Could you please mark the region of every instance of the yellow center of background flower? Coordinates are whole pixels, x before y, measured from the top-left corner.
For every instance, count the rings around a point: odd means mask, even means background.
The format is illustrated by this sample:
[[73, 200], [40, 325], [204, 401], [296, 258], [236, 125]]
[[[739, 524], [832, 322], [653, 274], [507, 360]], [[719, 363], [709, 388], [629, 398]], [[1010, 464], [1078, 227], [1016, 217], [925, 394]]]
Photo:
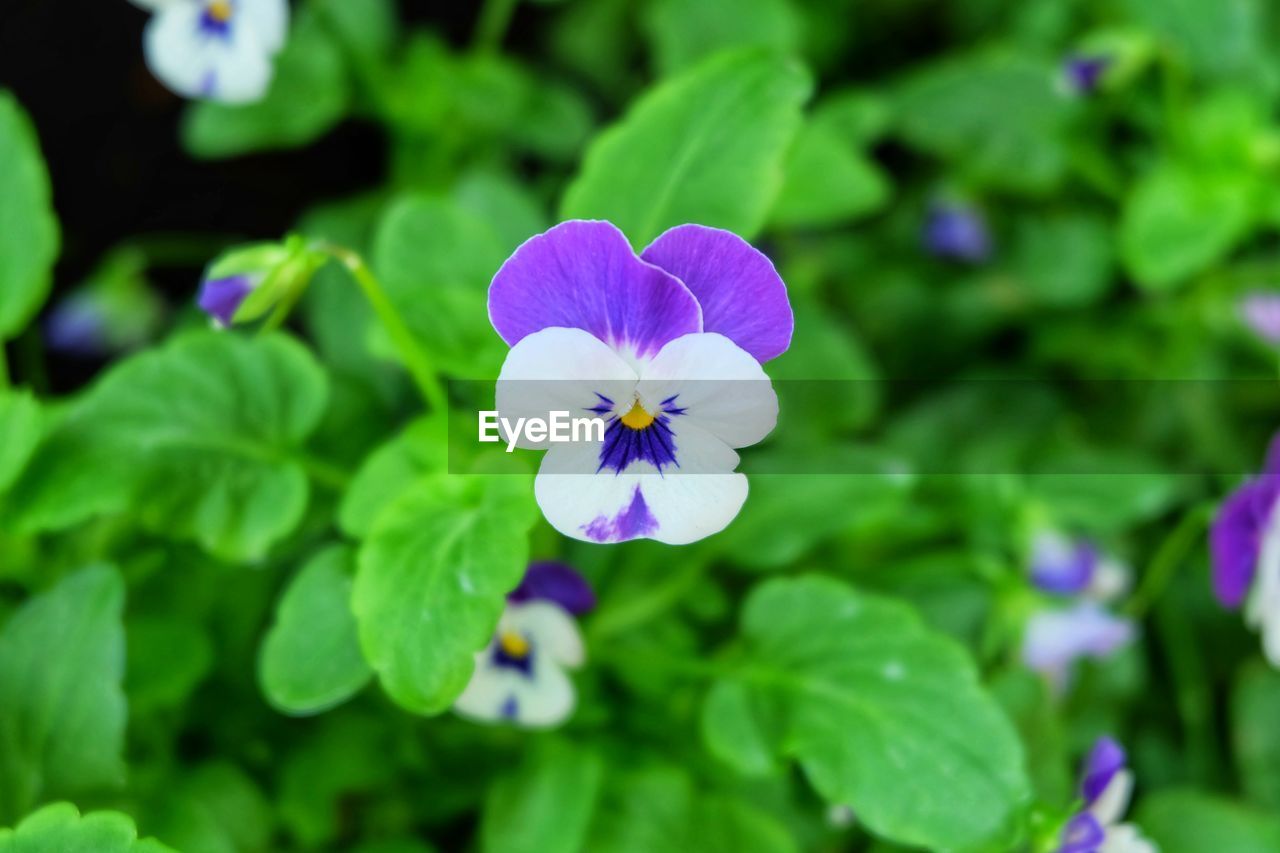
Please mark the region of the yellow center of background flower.
[[509, 657], [519, 659], [526, 657], [529, 653], [530, 649], [530, 645], [526, 639], [520, 634], [515, 632], [507, 631], [500, 634], [499, 642], [504, 653]]
[[623, 415], [621, 419], [622, 424], [634, 430], [640, 430], [646, 428], [656, 419], [644, 409], [637, 400], [630, 411]]
[[207, 6], [207, 14], [215, 21], [222, 23], [229, 21], [232, 16], [233, 12], [232, 6], [229, 0], [216, 0]]

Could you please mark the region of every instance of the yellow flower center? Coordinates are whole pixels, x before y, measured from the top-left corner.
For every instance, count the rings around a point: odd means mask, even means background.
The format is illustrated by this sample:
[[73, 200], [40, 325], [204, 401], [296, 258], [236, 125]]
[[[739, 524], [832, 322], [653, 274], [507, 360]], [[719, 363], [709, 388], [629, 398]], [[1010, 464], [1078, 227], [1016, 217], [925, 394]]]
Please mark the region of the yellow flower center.
[[209, 3], [206, 9], [208, 16], [213, 20], [220, 23], [225, 23], [231, 19], [233, 12], [232, 4], [227, 0], [214, 0], [214, 2]]
[[638, 400], [637, 400], [629, 412], [622, 416], [621, 420], [622, 424], [634, 430], [641, 430], [646, 428], [654, 422], [655, 418], [642, 407]]
[[512, 631], [503, 631], [499, 637], [499, 643], [504, 653], [510, 658], [521, 659], [527, 656], [530, 651], [530, 645], [523, 635]]

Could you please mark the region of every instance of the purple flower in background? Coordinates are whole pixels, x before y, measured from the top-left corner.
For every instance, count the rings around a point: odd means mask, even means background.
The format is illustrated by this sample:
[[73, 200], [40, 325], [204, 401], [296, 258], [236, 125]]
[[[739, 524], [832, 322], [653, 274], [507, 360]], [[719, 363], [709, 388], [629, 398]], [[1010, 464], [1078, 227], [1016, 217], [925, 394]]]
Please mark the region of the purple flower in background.
[[1091, 543], [1072, 540], [1062, 534], [1052, 531], [1042, 531], [1035, 536], [1032, 546], [1031, 567], [1031, 581], [1043, 591], [1055, 594], [1079, 594], [1089, 588], [1099, 564], [1099, 553]]
[[560, 723], [571, 714], [576, 701], [573, 684], [564, 670], [580, 667], [585, 660], [585, 648], [574, 617], [592, 609], [596, 599], [588, 583], [569, 566], [559, 563], [531, 563], [521, 584], [508, 597], [508, 603], [491, 643], [476, 655], [475, 669], [470, 682], [454, 704], [454, 710], [465, 717], [484, 722], [504, 721], [527, 727], [548, 727]]
[[1143, 838], [1135, 826], [1119, 822], [1127, 808], [1132, 791], [1133, 776], [1126, 766], [1126, 754], [1122, 747], [1108, 736], [1098, 739], [1085, 760], [1081, 773], [1082, 779], [1080, 793], [1085, 807], [1066, 822], [1060, 834], [1057, 853], [1156, 853], [1156, 848], [1151, 842]]
[[1244, 604], [1246, 623], [1262, 631], [1264, 654], [1273, 665], [1280, 667], [1280, 499], [1280, 434], [1272, 442], [1261, 475], [1243, 484], [1222, 503], [1210, 529], [1209, 541], [1212, 563], [1213, 592], [1223, 606], [1234, 609]]
[[1238, 304], [1241, 316], [1247, 326], [1264, 341], [1273, 345], [1280, 345], [1280, 293], [1274, 292], [1255, 291], [1244, 296]]
[[273, 75], [273, 58], [285, 45], [289, 13], [288, 0], [134, 0], [135, 4], [154, 12], [145, 32], [144, 50], [147, 63], [153, 74], [175, 93], [190, 98], [202, 98], [231, 103], [255, 102], [265, 95]]
[[242, 303], [255, 288], [257, 283], [250, 275], [234, 275], [221, 278], [207, 279], [203, 281], [197, 299], [197, 306], [214, 320], [219, 326], [228, 327], [232, 325], [237, 311]]
[[547, 443], [519, 437], [519, 447], [547, 448], [535, 484], [535, 496], [548, 521], [564, 535], [604, 544], [644, 537], [683, 545], [720, 531], [736, 516], [747, 496], [746, 476], [736, 472], [738, 448], [759, 442], [775, 427], [778, 400], [760, 364], [787, 350], [794, 320], [784, 285], [768, 258], [733, 233], [694, 224], [668, 229], [637, 257], [621, 231], [606, 221], [568, 221], [524, 242], [497, 272], [489, 291], [489, 317], [500, 336], [512, 347], [498, 380], [497, 407], [501, 418], [546, 418], [555, 410], [600, 420], [604, 433], [585, 441]]
[[985, 221], [977, 210], [967, 205], [938, 202], [931, 205], [927, 214], [922, 237], [924, 248], [936, 257], [972, 263], [980, 263], [988, 259], [991, 253], [991, 242]]
[[95, 356], [107, 353], [111, 348], [108, 338], [107, 321], [102, 305], [87, 294], [74, 294], [59, 302], [50, 313], [44, 324], [47, 346], [56, 351], [83, 356]]
[[1130, 620], [1113, 615], [1095, 601], [1083, 600], [1067, 608], [1041, 610], [1032, 615], [1025, 630], [1021, 653], [1023, 663], [1028, 667], [1047, 676], [1056, 689], [1064, 689], [1068, 681], [1072, 664], [1083, 658], [1104, 659], [1131, 642], [1135, 635], [1135, 627]]
[[1091, 95], [1097, 91], [1103, 75], [1113, 62], [1108, 56], [1071, 55], [1063, 63], [1063, 78], [1069, 92], [1079, 95]]

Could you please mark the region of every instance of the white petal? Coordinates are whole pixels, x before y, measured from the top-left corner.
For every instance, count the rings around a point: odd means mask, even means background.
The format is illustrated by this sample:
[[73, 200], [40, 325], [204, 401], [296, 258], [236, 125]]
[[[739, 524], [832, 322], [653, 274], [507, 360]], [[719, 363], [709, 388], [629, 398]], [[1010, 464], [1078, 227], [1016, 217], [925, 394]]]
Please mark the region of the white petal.
[[[540, 418], [546, 421], [552, 411], [568, 411], [571, 417], [593, 417], [592, 408], [602, 404], [599, 394], [614, 402], [614, 409], [628, 410], [633, 399], [638, 378], [634, 370], [606, 344], [587, 332], [579, 329], [552, 327], [530, 334], [518, 342], [509, 352], [500, 373], [496, 391], [496, 407], [501, 417], [513, 423], [519, 418]], [[548, 442], [532, 442], [521, 435], [519, 447], [538, 448], [550, 446]]]
[[1280, 505], [1276, 506], [1268, 520], [1255, 576], [1246, 605], [1245, 618], [1248, 625], [1261, 629], [1264, 654], [1273, 666], [1280, 668]]
[[144, 38], [144, 51], [148, 65], [157, 78], [177, 94], [192, 98], [207, 98], [230, 103], [250, 102], [262, 97], [269, 85], [272, 73], [271, 63], [251, 28], [232, 23], [231, 37], [212, 35], [201, 29], [202, 5], [191, 3], [169, 5], [160, 10], [147, 25]]
[[547, 727], [556, 725], [569, 717], [576, 703], [576, 694], [570, 678], [552, 661], [540, 665], [535, 663], [534, 678], [522, 679], [517, 683], [515, 695], [516, 707], [515, 722], [528, 727]]
[[664, 400], [675, 397], [674, 405], [687, 410], [683, 416], [735, 448], [757, 443], [770, 433], [776, 424], [778, 409], [777, 397], [766, 374], [756, 360], [726, 337], [713, 333], [696, 333], [682, 336], [666, 344], [650, 362], [642, 366], [639, 390], [642, 403], [649, 412], [656, 412]]
[[[555, 445], [545, 456], [535, 483], [535, 496], [547, 520], [562, 534], [585, 541], [606, 543], [646, 537], [669, 544], [686, 544], [719, 532], [735, 518], [746, 499], [748, 488], [745, 475], [734, 473], [614, 473], [610, 471], [587, 474], [559, 473], [572, 468], [565, 460], [576, 457], [583, 470], [596, 464], [597, 454], [571, 445]], [[641, 462], [638, 466], [652, 472], [653, 467]], [[695, 460], [698, 454], [689, 454], [681, 459]]]
[[455, 702], [453, 708], [456, 712], [473, 719], [484, 721], [495, 721], [503, 719], [503, 708], [514, 694], [518, 682], [523, 676], [511, 670], [490, 664], [491, 649], [476, 654], [476, 664], [472, 677], [464, 691]]
[[258, 43], [263, 49], [272, 54], [277, 53], [285, 45], [289, 18], [289, 8], [287, 0], [234, 0], [236, 7], [234, 13], [240, 22], [252, 29]]
[[1131, 824], [1122, 824], [1106, 828], [1104, 841], [1098, 853], [1158, 853], [1158, 849], [1154, 843], [1142, 837], [1137, 827]]
[[164, 7], [181, 4], [195, 4], [198, 0], [130, 0], [134, 5], [148, 11], [154, 12]]
[[1128, 807], [1133, 787], [1133, 773], [1127, 769], [1120, 769], [1112, 777], [1106, 787], [1090, 807], [1090, 811], [1105, 828], [1119, 822]]
[[536, 600], [525, 604], [509, 604], [501, 620], [501, 629], [515, 631], [528, 638], [536, 654], [556, 663], [572, 668], [580, 667], [585, 662], [585, 648], [575, 619], [561, 607], [549, 601]]

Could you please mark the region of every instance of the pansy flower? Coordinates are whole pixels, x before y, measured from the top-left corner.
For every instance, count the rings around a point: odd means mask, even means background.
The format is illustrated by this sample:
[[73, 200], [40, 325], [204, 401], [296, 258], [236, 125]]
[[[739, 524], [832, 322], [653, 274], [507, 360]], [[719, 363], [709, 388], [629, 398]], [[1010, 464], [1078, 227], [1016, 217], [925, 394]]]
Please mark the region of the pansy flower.
[[1035, 612], [1028, 621], [1023, 637], [1021, 657], [1026, 666], [1045, 675], [1057, 691], [1066, 687], [1073, 662], [1086, 657], [1104, 659], [1131, 642], [1135, 634], [1133, 622], [1108, 611], [1104, 604], [1122, 593], [1127, 586], [1127, 571], [1114, 561], [1104, 557], [1093, 543], [1071, 539], [1058, 532], [1045, 530], [1036, 534], [1031, 547], [1030, 578], [1035, 587], [1055, 597], [1069, 597], [1068, 604], [1054, 603]]
[[1133, 776], [1126, 766], [1126, 754], [1122, 747], [1108, 736], [1097, 740], [1083, 764], [1080, 794], [1085, 806], [1067, 822], [1061, 832], [1056, 853], [1156, 853], [1156, 846], [1141, 836], [1139, 830], [1132, 824], [1119, 823], [1127, 808], [1133, 788]]
[[1070, 94], [1085, 96], [1093, 94], [1097, 91], [1105, 73], [1112, 64], [1111, 58], [1104, 55], [1095, 55], [1075, 54], [1067, 57], [1063, 63], [1062, 71], [1064, 84]]
[[954, 202], [935, 202], [930, 207], [926, 215], [921, 241], [926, 251], [939, 258], [977, 264], [986, 261], [991, 255], [991, 238], [985, 221], [980, 212], [971, 206]]
[[666, 231], [637, 256], [616, 226], [604, 221], [568, 221], [524, 242], [497, 272], [489, 292], [489, 317], [500, 336], [512, 347], [498, 377], [497, 407], [502, 418], [540, 417], [559, 410], [604, 421], [603, 435], [566, 444], [520, 440], [521, 447], [547, 447], [535, 484], [536, 499], [549, 522], [564, 535], [601, 544], [646, 537], [671, 544], [686, 544], [720, 531], [737, 515], [748, 493], [746, 477], [736, 472], [738, 449], [761, 441], [776, 425], [777, 397], [760, 364], [788, 349], [794, 324], [785, 286], [769, 259], [732, 232], [696, 225], [682, 225]]
[[569, 566], [553, 562], [536, 562], [530, 565], [519, 587], [510, 594], [492, 642], [476, 656], [474, 673], [466, 688], [454, 704], [454, 710], [465, 717], [484, 722], [504, 721], [527, 727], [550, 727], [562, 722], [574, 710], [575, 690], [566, 670], [580, 667], [585, 659], [584, 645], [574, 618], [594, 608], [595, 596], [587, 582]]
[[1213, 590], [1222, 606], [1233, 609], [1244, 605], [1246, 623], [1262, 631], [1264, 654], [1273, 665], [1280, 666], [1280, 435], [1272, 441], [1261, 475], [1243, 484], [1222, 503], [1210, 531]]
[[300, 296], [314, 274], [327, 259], [323, 253], [314, 249], [300, 238], [290, 237], [280, 243], [259, 243], [232, 249], [211, 263], [202, 279], [196, 301], [198, 307], [207, 314], [216, 326], [223, 328], [256, 320], [281, 304], [290, 305]]
[[132, 0], [138, 5], [154, 12], [144, 34], [144, 53], [150, 70], [171, 90], [184, 97], [207, 99], [230, 103], [245, 103], [260, 100], [266, 92], [273, 76], [273, 59], [285, 44], [289, 13], [287, 0]]

